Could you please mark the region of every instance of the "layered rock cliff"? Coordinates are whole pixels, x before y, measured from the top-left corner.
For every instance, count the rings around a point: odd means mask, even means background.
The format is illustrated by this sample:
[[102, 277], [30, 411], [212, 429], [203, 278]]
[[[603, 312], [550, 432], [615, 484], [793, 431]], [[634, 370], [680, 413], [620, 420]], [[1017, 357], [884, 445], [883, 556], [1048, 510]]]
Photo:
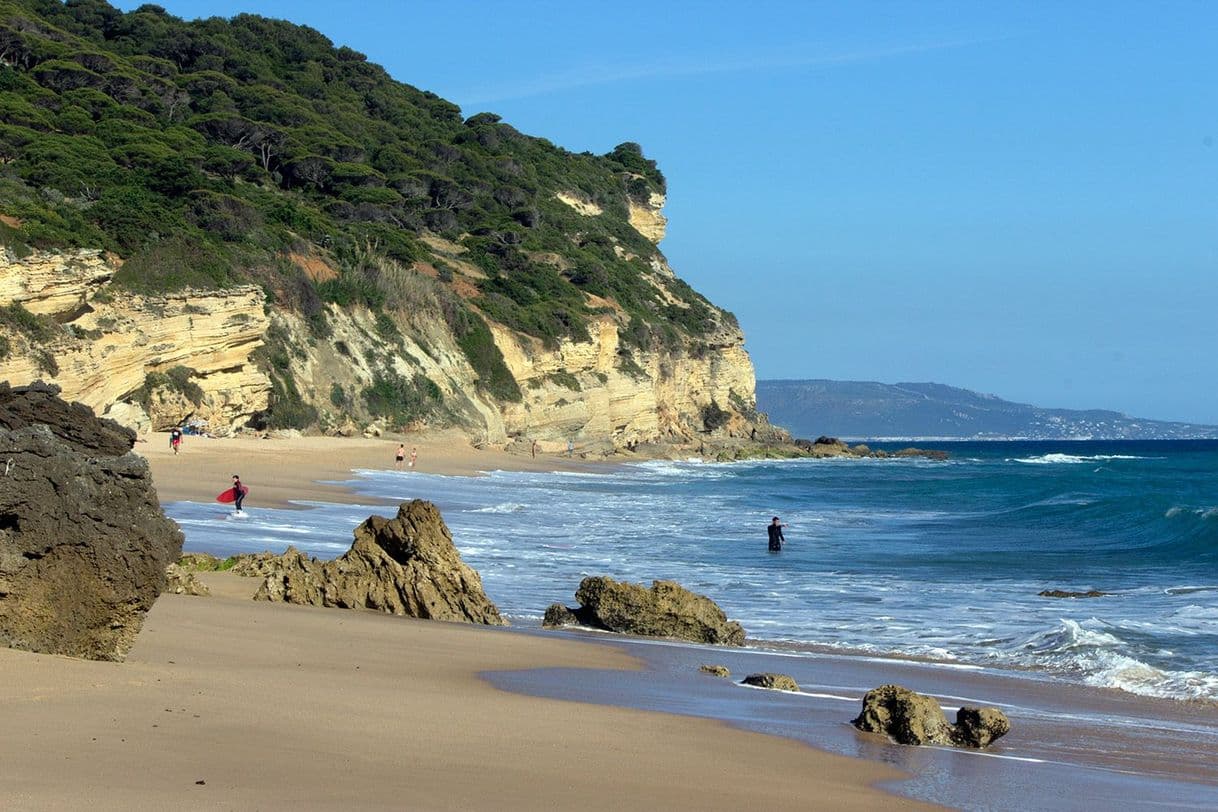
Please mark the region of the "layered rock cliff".
[[[0, 360], [0, 378], [18, 386], [40, 379], [60, 385], [64, 399], [84, 403], [100, 415], [121, 401], [137, 402], [148, 411], [154, 429], [165, 429], [193, 416], [208, 421], [214, 431], [225, 432], [245, 424], [251, 416], [267, 408], [271, 384], [250, 358], [261, 345], [270, 322], [263, 308], [265, 297], [260, 289], [249, 285], [221, 291], [183, 291], [158, 297], [111, 290], [110, 283], [117, 267], [97, 250], [80, 250], [65, 253], [39, 252], [20, 260], [10, 255], [0, 259], [0, 307], [19, 307], [52, 320], [40, 330], [22, 331], [10, 321], [0, 322], [0, 334], [7, 340], [8, 354]], [[177, 368], [185, 370], [178, 383], [154, 377]]]

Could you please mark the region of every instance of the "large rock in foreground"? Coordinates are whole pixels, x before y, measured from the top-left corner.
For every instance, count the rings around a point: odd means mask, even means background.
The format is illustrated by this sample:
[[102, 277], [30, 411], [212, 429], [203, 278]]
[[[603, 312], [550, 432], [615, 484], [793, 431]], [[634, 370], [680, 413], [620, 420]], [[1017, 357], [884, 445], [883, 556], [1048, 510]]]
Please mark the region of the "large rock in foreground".
[[319, 561], [290, 547], [282, 556], [258, 558], [257, 565], [266, 573], [254, 599], [320, 606], [371, 610], [426, 619], [494, 625], [508, 625], [485, 594], [479, 575], [463, 562], [436, 505], [419, 499], [402, 504], [395, 519], [372, 516], [354, 530], [355, 540], [350, 550], [334, 561]]
[[958, 711], [956, 724], [950, 724], [937, 700], [891, 683], [872, 690], [864, 696], [862, 711], [851, 723], [862, 731], [885, 734], [898, 744], [917, 745], [931, 744], [983, 748], [1010, 731], [1010, 722], [999, 709], [963, 707]]
[[691, 592], [673, 581], [655, 580], [650, 590], [638, 584], [618, 582], [603, 575], [583, 578], [575, 595], [580, 607], [572, 610], [556, 603], [547, 609], [543, 625], [549, 627], [568, 625], [582, 625], [594, 628], [638, 635], [676, 638], [702, 643], [741, 645], [745, 639], [745, 631], [738, 622], [728, 620], [724, 612], [708, 597]]
[[56, 388], [40, 384], [14, 388], [0, 382], [0, 644], [27, 650], [103, 660], [118, 660], [124, 657], [165, 583], [167, 566], [178, 558], [184, 537], [160, 509], [146, 460], [131, 452], [135, 434], [110, 421], [98, 419], [86, 406], [61, 401]]

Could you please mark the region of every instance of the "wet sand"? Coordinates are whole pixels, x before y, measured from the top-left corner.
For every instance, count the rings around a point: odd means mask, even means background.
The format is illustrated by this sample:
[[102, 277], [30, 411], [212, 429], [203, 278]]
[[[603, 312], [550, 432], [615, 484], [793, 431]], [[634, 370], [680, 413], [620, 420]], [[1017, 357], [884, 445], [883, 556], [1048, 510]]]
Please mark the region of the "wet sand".
[[[593, 639], [642, 659], [648, 667], [626, 674], [592, 671], [575, 679], [564, 668], [490, 675], [491, 681], [502, 688], [531, 695], [672, 711], [727, 721], [746, 729], [790, 737], [837, 753], [897, 766], [911, 777], [887, 785], [896, 792], [958, 808], [1076, 810], [1111, 808], [1218, 809], [1218, 713], [1213, 706], [1148, 698], [1010, 672], [880, 658], [806, 652], [796, 654], [704, 647], [656, 641], [622, 640], [595, 633], [564, 632], [570, 639]], [[937, 697], [951, 719], [962, 704], [998, 706], [1010, 717], [1013, 731], [986, 751], [897, 746], [878, 736], [860, 734], [849, 725], [867, 689], [893, 682]], [[735, 681], [754, 671], [774, 671], [793, 675], [802, 688], [800, 695], [763, 691], [697, 673], [697, 665], [712, 662], [730, 667]]]
[[900, 777], [888, 766], [819, 751], [794, 741], [740, 730], [712, 720], [520, 695], [494, 689], [480, 674], [504, 674], [539, 668], [562, 669], [579, 682], [594, 668], [600, 681], [629, 676], [640, 666], [635, 658], [612, 647], [505, 630], [421, 621], [369, 613], [252, 602], [248, 597], [257, 582], [224, 573], [208, 573], [214, 597], [161, 596], [126, 663], [100, 663], [0, 649], [0, 758], [4, 809], [338, 809], [831, 809], [924, 808], [868, 786]]

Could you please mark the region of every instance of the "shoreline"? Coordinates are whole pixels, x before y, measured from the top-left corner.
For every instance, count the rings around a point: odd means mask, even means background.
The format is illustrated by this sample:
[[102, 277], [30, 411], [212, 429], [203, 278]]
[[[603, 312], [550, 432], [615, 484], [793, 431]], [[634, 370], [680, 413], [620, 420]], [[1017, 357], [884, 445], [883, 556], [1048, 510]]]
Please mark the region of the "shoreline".
[[0, 648], [0, 704], [7, 721], [0, 756], [6, 766], [6, 803], [17, 809], [84, 805], [99, 808], [280, 808], [313, 806], [410, 807], [432, 809], [624, 808], [644, 806], [703, 809], [936, 808], [891, 795], [871, 785], [902, 779], [889, 765], [824, 752], [794, 741], [687, 716], [519, 695], [493, 687], [485, 676], [520, 673], [539, 667], [629, 675], [641, 668], [637, 658], [605, 646], [496, 629], [347, 611], [249, 601], [256, 580], [225, 573], [202, 573], [212, 597], [165, 595], [156, 603], [126, 663], [90, 662]]
[[448, 430], [386, 438], [352, 438], [309, 436], [262, 439], [249, 437], [217, 438], [192, 435], [184, 437], [180, 453], [175, 456], [170, 449], [167, 432], [152, 433], [133, 450], [148, 461], [160, 502], [213, 502], [217, 494], [230, 487], [231, 476], [238, 473], [250, 490], [249, 505], [280, 509], [303, 509], [299, 501], [321, 501], [342, 504], [369, 504], [369, 500], [339, 482], [351, 479], [353, 469], [394, 470], [394, 456], [399, 443], [405, 443], [408, 461], [411, 448], [419, 450], [415, 471], [446, 476], [480, 476], [491, 470], [543, 472], [605, 470], [626, 460], [591, 460], [554, 453], [539, 453], [536, 458], [518, 452], [476, 448], [458, 431]]

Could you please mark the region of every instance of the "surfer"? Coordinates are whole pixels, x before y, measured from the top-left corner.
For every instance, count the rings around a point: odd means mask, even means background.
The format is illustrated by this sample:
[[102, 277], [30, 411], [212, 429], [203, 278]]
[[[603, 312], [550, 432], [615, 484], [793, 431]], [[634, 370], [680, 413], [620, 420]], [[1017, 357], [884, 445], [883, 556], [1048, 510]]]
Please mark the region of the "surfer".
[[242, 503], [247, 491], [245, 487], [241, 482], [239, 475], [232, 475], [233, 484], [232, 491], [235, 510], [239, 515], [242, 511]]
[[771, 524], [767, 526], [768, 538], [768, 548], [770, 552], [780, 552], [785, 541], [782, 528], [786, 525], [781, 523], [779, 517], [775, 516], [772, 520]]

